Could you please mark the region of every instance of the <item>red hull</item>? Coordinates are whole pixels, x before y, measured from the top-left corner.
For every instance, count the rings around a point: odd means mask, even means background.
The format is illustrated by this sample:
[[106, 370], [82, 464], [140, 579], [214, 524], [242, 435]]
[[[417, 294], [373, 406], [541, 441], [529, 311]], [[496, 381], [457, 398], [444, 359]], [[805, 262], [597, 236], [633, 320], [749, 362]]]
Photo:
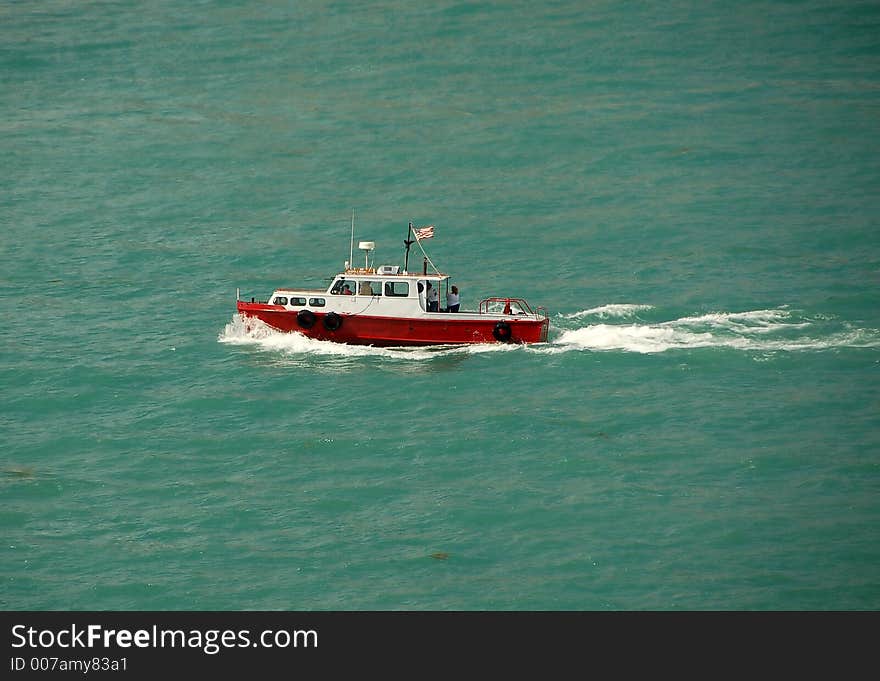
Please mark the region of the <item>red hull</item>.
[[324, 320], [328, 313], [314, 311], [314, 324], [309, 328], [304, 328], [298, 323], [297, 312], [276, 305], [238, 301], [238, 312], [244, 316], [259, 319], [268, 325], [283, 332], [298, 332], [310, 338], [350, 344], [380, 346], [418, 346], [452, 344], [499, 343], [494, 333], [496, 325], [502, 321], [510, 326], [509, 338], [502, 342], [523, 343], [535, 343], [546, 342], [549, 328], [549, 319], [519, 319], [514, 316], [485, 315], [474, 313], [466, 318], [458, 318], [448, 313], [436, 313], [427, 318], [404, 318], [358, 315], [341, 315], [342, 322], [338, 329], [329, 330], [325, 327]]

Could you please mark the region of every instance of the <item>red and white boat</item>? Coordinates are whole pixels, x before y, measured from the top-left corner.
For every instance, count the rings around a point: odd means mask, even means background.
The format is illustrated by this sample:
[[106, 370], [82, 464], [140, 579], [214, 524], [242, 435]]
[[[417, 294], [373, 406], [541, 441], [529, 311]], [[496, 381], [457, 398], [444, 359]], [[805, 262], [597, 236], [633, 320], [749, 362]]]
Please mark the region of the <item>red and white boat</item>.
[[244, 320], [257, 319], [279, 331], [300, 333], [309, 338], [351, 344], [382, 346], [417, 346], [486, 343], [539, 343], [548, 341], [549, 318], [544, 307], [532, 309], [526, 301], [519, 297], [495, 296], [482, 299], [475, 310], [451, 311], [430, 300], [446, 300], [451, 287], [450, 276], [439, 272], [428, 273], [429, 258], [425, 255], [422, 273], [407, 271], [410, 245], [433, 236], [433, 226], [416, 229], [410, 222], [407, 234], [404, 266], [393, 265], [371, 266], [368, 259], [375, 246], [373, 241], [361, 241], [358, 247], [365, 252], [365, 267], [351, 267], [349, 260], [326, 289], [277, 288], [266, 301], [243, 301], [237, 292], [237, 310]]

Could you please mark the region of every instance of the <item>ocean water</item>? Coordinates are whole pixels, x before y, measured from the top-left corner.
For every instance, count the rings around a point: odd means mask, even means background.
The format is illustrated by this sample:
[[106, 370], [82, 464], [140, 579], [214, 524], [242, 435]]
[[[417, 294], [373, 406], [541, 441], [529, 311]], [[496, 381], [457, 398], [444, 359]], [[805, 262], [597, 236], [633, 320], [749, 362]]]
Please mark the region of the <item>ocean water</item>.
[[[0, 605], [7, 610], [871, 610], [880, 607], [880, 9], [876, 2], [455, 2], [84, 2], [23, 0], [0, 5], [0, 277], [3, 343], [0, 347]], [[377, 263], [401, 264], [408, 222], [436, 225], [425, 250], [461, 289], [464, 309], [488, 295], [518, 295], [549, 310], [552, 331], [546, 345], [405, 349], [350, 348], [243, 326], [234, 314], [235, 292], [264, 299], [277, 285], [321, 285], [348, 260], [352, 210], [357, 239], [375, 240]]]

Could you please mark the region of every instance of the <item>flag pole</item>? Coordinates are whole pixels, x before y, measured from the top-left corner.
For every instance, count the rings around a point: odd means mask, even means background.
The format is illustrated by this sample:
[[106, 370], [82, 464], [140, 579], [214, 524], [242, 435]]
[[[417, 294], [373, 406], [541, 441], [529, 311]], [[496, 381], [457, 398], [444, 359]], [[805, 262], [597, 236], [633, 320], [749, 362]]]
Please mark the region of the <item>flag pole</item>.
[[405, 239], [404, 243], [406, 247], [405, 255], [404, 274], [408, 273], [408, 262], [410, 247], [414, 241], [411, 239], [413, 227], [413, 223], [409, 222], [406, 239]]

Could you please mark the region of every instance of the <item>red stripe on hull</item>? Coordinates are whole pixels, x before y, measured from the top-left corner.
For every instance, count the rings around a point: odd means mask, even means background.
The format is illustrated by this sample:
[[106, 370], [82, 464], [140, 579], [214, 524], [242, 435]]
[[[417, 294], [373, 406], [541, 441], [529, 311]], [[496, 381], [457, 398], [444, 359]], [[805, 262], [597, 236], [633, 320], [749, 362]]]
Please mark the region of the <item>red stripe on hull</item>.
[[337, 330], [328, 330], [324, 324], [325, 313], [313, 311], [315, 322], [311, 328], [302, 328], [297, 321], [297, 312], [273, 305], [238, 301], [238, 311], [246, 317], [253, 317], [282, 332], [298, 332], [310, 338], [350, 344], [381, 346], [417, 346], [451, 344], [497, 343], [493, 331], [498, 321], [505, 321], [511, 328], [510, 343], [533, 343], [546, 342], [550, 319], [525, 319], [493, 317], [489, 318], [455, 319], [444, 313], [436, 313], [436, 317], [412, 319], [358, 315], [341, 315], [342, 323]]

